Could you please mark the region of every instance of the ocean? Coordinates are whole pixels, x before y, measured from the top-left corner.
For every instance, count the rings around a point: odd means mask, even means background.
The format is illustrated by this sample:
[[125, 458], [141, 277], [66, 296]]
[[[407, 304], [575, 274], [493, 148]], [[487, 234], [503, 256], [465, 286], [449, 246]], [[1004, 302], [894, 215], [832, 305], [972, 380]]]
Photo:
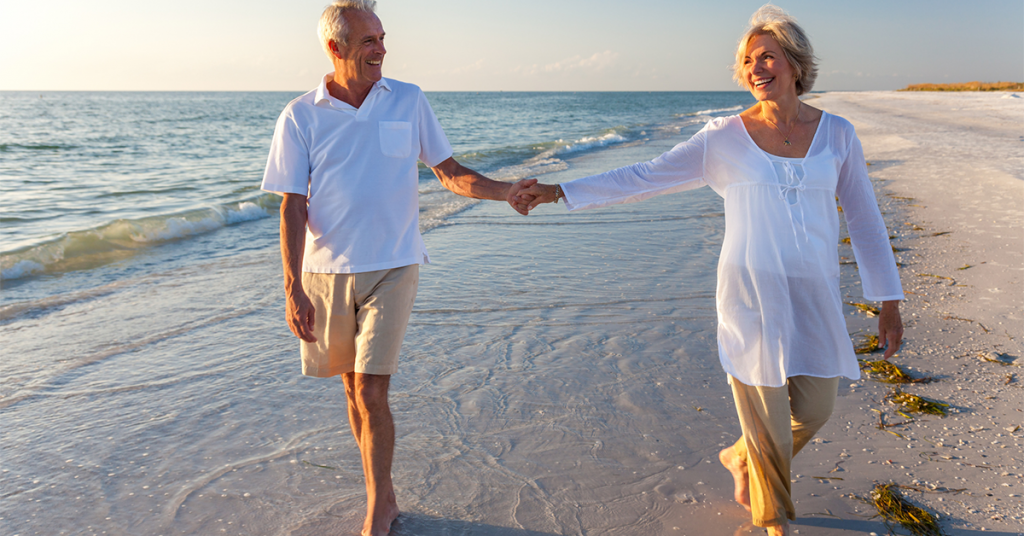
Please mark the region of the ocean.
[[[300, 376], [296, 341], [284, 324], [276, 197], [258, 190], [275, 120], [294, 93], [112, 93], [0, 92], [0, 442], [1, 526], [3, 534], [356, 534], [365, 511], [360, 460], [348, 427], [341, 382]], [[724, 228], [721, 200], [708, 189], [571, 215], [550, 204], [523, 218], [501, 203], [472, 201], [451, 194], [420, 165], [420, 222], [433, 263], [421, 270], [420, 290], [391, 394], [398, 436], [394, 475], [402, 514], [394, 535], [677, 534], [689, 522], [708, 527], [704, 534], [731, 534], [746, 516], [731, 500], [731, 481], [714, 456], [740, 433], [715, 348], [714, 273]], [[694, 134], [712, 117], [736, 113], [754, 102], [742, 92], [643, 92], [639, 93], [427, 93], [460, 162], [494, 178], [511, 181], [528, 176], [555, 183], [652, 158]]]

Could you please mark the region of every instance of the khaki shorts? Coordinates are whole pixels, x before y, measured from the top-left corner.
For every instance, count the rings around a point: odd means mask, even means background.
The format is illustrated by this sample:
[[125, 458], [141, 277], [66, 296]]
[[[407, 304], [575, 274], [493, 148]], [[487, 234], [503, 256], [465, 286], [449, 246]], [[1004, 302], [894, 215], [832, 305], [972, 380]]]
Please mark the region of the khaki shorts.
[[301, 342], [302, 373], [309, 376], [326, 377], [352, 372], [380, 375], [390, 375], [397, 372], [398, 358], [417, 292], [418, 282], [418, 264], [392, 269], [351, 274], [302, 273], [303, 288], [315, 307], [314, 331], [317, 343]]

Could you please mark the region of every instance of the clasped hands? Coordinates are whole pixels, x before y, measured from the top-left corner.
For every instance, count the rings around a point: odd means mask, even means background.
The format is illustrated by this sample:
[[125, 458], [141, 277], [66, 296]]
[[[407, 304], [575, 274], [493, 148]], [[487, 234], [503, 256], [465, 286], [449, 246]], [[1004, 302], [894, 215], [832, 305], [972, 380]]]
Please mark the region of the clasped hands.
[[530, 210], [543, 203], [550, 203], [555, 201], [556, 197], [556, 185], [542, 184], [535, 179], [523, 179], [512, 185], [509, 189], [506, 200], [513, 209], [523, 215], [528, 215]]

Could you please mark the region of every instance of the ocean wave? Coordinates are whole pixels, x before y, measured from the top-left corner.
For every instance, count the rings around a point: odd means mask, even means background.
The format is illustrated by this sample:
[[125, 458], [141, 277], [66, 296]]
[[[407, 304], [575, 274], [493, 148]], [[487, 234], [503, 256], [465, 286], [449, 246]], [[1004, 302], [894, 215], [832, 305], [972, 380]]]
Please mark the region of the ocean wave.
[[96, 195], [97, 198], [115, 197], [119, 197], [135, 195], [146, 195], [169, 194], [186, 191], [196, 191], [198, 188], [194, 186], [175, 186], [167, 188], [146, 189], [105, 192]]
[[543, 154], [525, 161], [521, 164], [506, 166], [489, 173], [489, 175], [492, 179], [508, 182], [514, 182], [526, 178], [564, 170], [568, 168], [568, 164], [564, 161], [560, 159], [546, 156]]
[[555, 146], [551, 149], [551, 155], [568, 154], [574, 153], [591, 149], [604, 147], [628, 141], [628, 138], [622, 135], [620, 127], [615, 129], [611, 129], [603, 134], [595, 136], [586, 136], [572, 142], [567, 143], [562, 140], [555, 141]]
[[0, 323], [18, 317], [27, 312], [38, 313], [110, 294], [137, 282], [133, 281], [122, 280], [86, 290], [60, 294], [37, 300], [29, 300], [0, 306]]
[[0, 255], [0, 280], [14, 280], [44, 273], [63, 272], [100, 266], [132, 255], [136, 250], [213, 231], [227, 226], [269, 217], [278, 200], [274, 194], [262, 194], [252, 199], [182, 213], [156, 216], [132, 220], [120, 219], [96, 228], [66, 233], [54, 239]]
[[0, 144], [0, 152], [8, 152], [19, 149], [26, 150], [57, 150], [74, 149], [78, 146], [69, 145], [29, 144]]
[[702, 125], [713, 119], [712, 116], [702, 115], [700, 116], [687, 116], [684, 120], [657, 126], [651, 129], [652, 131], [661, 133], [678, 134], [685, 128], [695, 125]]
[[677, 114], [676, 117], [683, 117], [700, 116], [718, 114], [746, 109], [746, 105], [737, 105], [731, 107], [712, 109], [702, 110], [700, 111]]
[[450, 217], [464, 211], [481, 202], [480, 200], [463, 197], [450, 192], [437, 192], [430, 197], [434, 198], [421, 203], [419, 218], [419, 230], [423, 233], [447, 224]]

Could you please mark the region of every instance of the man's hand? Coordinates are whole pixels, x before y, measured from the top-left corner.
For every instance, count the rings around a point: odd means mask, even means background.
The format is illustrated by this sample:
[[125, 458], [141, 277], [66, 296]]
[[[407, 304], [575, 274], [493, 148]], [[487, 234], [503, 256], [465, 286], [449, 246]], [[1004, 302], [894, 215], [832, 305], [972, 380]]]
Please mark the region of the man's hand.
[[520, 192], [524, 189], [532, 186], [537, 183], [537, 179], [523, 179], [511, 185], [506, 196], [506, 200], [511, 207], [522, 215], [529, 215], [528, 201], [524, 203], [520, 196]]
[[556, 201], [556, 185], [543, 184], [535, 182], [533, 185], [523, 189], [518, 192], [518, 196], [517, 203], [519, 207], [525, 207], [528, 211], [533, 209], [543, 203], [550, 203]]
[[903, 333], [903, 327], [900, 316], [898, 300], [884, 301], [882, 307], [879, 317], [879, 343], [885, 345], [885, 352], [883, 357], [887, 360], [895, 354], [900, 349]]
[[307, 342], [314, 343], [318, 341], [313, 332], [314, 327], [315, 309], [313, 305], [304, 291], [300, 289], [289, 293], [286, 299], [286, 319], [290, 329], [297, 337]]

